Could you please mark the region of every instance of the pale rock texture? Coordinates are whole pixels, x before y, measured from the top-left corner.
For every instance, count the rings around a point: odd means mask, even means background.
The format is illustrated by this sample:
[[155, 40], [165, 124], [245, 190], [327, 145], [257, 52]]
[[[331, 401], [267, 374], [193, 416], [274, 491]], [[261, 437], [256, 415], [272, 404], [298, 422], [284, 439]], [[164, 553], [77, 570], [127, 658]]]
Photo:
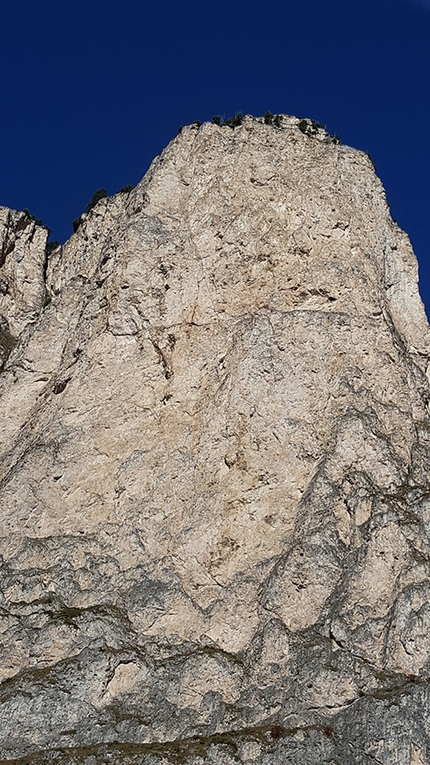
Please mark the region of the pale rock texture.
[[[261, 763], [265, 765], [334, 763], [418, 765], [430, 762], [430, 562], [429, 391], [430, 332], [417, 288], [417, 264], [408, 239], [391, 219], [382, 186], [367, 155], [337, 143], [321, 128], [302, 132], [297, 118], [284, 116], [278, 128], [248, 116], [240, 127], [190, 126], [172, 141], [133, 192], [101, 200], [43, 269], [44, 241], [25, 239], [26, 255], [8, 265], [9, 292], [0, 308], [14, 337], [21, 333], [1, 376], [1, 613], [0, 762], [132, 765]], [[44, 289], [53, 299], [44, 308]]]
[[36, 223], [26, 212], [20, 212], [0, 206], [0, 315], [2, 322], [1, 330], [7, 329], [14, 337], [18, 336], [29, 323], [35, 322], [38, 318], [45, 299], [45, 248], [48, 235], [47, 228]]

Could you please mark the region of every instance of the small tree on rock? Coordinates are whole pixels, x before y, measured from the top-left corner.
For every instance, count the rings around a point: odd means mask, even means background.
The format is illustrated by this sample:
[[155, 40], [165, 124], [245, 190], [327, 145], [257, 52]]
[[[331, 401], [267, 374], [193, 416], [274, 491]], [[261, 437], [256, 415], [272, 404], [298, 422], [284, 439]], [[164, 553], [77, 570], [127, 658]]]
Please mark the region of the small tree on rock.
[[94, 193], [90, 201], [87, 205], [86, 209], [86, 213], [89, 213], [102, 198], [104, 198], [108, 197], [108, 194], [106, 190], [107, 189], [101, 188], [94, 192]]

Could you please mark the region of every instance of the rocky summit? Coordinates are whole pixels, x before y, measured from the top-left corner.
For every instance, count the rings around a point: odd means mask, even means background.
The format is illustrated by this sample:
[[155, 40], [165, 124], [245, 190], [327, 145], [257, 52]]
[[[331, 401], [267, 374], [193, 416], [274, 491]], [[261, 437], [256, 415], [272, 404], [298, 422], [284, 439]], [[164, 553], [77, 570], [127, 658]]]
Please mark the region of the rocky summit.
[[368, 155], [341, 144], [314, 122], [283, 115], [272, 125], [252, 116], [235, 125], [197, 124], [185, 127], [154, 162], [137, 188], [99, 201], [80, 221], [70, 241], [45, 256], [47, 232], [26, 213], [0, 208], [1, 501], [0, 765], [285, 765], [425, 765], [430, 762], [430, 446], [429, 391], [430, 331], [417, 288], [417, 263], [407, 236], [392, 220], [382, 186]]

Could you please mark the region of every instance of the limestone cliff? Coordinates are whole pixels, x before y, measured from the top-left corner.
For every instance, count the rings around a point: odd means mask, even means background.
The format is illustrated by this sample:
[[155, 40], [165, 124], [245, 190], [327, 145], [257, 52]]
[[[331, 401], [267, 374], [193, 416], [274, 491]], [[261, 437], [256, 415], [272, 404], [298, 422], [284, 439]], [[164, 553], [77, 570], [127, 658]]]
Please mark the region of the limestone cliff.
[[[160, 764], [308, 763], [425, 765], [430, 759], [430, 581], [429, 386], [430, 332], [417, 289], [417, 264], [407, 237], [391, 219], [382, 186], [367, 155], [336, 143], [323, 129], [305, 131], [297, 118], [284, 116], [277, 127], [249, 117], [236, 129], [209, 124], [185, 128], [154, 163], [133, 192], [101, 200], [83, 220], [76, 233], [44, 263], [44, 237], [27, 238], [22, 257], [7, 243], [0, 269], [9, 286], [0, 304], [5, 330], [17, 339], [1, 376], [1, 614], [0, 759], [2, 763]], [[10, 242], [23, 239], [22, 214], [1, 209]]]
[[37, 224], [27, 211], [19, 212], [0, 206], [0, 368], [2, 367], [14, 344], [15, 339], [29, 323], [37, 321], [45, 299], [44, 271], [46, 262], [45, 247], [48, 234], [47, 228]]

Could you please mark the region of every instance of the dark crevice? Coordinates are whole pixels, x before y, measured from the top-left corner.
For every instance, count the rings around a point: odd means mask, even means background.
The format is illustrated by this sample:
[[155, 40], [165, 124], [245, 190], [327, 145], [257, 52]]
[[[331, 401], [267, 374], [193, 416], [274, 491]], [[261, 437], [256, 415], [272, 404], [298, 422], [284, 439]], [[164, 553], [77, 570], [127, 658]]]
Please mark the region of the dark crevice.
[[[181, 765], [193, 758], [206, 758], [209, 748], [215, 746], [227, 746], [233, 750], [236, 758], [240, 744], [249, 741], [253, 741], [272, 751], [275, 742], [293, 737], [300, 734], [306, 737], [316, 733], [327, 738], [332, 738], [336, 732], [329, 725], [317, 724], [288, 728], [275, 724], [270, 724], [217, 733], [204, 736], [195, 735], [191, 737], [167, 741], [148, 743], [113, 742], [108, 745], [110, 755], [136, 757], [140, 758], [146, 755], [160, 758], [176, 765]], [[77, 755], [81, 758], [102, 756], [106, 754], [106, 744], [90, 744], [76, 747], [58, 747], [46, 749], [15, 759], [1, 760], [0, 765], [33, 765], [48, 761], [54, 763], [76, 762]]]
[[336, 638], [333, 633], [331, 629], [330, 628], [329, 635], [330, 637], [334, 642], [340, 649], [344, 649], [344, 646], [342, 642], [337, 639]]
[[63, 392], [67, 386], [71, 378], [69, 377], [66, 379], [58, 382], [54, 384], [53, 389], [52, 391], [54, 395], [57, 395]]
[[0, 371], [2, 370], [5, 364], [17, 341], [7, 330], [0, 328]]
[[163, 368], [165, 378], [168, 380], [173, 376], [173, 371], [164, 351], [160, 347], [155, 340], [151, 339], [151, 342], [158, 356]]

